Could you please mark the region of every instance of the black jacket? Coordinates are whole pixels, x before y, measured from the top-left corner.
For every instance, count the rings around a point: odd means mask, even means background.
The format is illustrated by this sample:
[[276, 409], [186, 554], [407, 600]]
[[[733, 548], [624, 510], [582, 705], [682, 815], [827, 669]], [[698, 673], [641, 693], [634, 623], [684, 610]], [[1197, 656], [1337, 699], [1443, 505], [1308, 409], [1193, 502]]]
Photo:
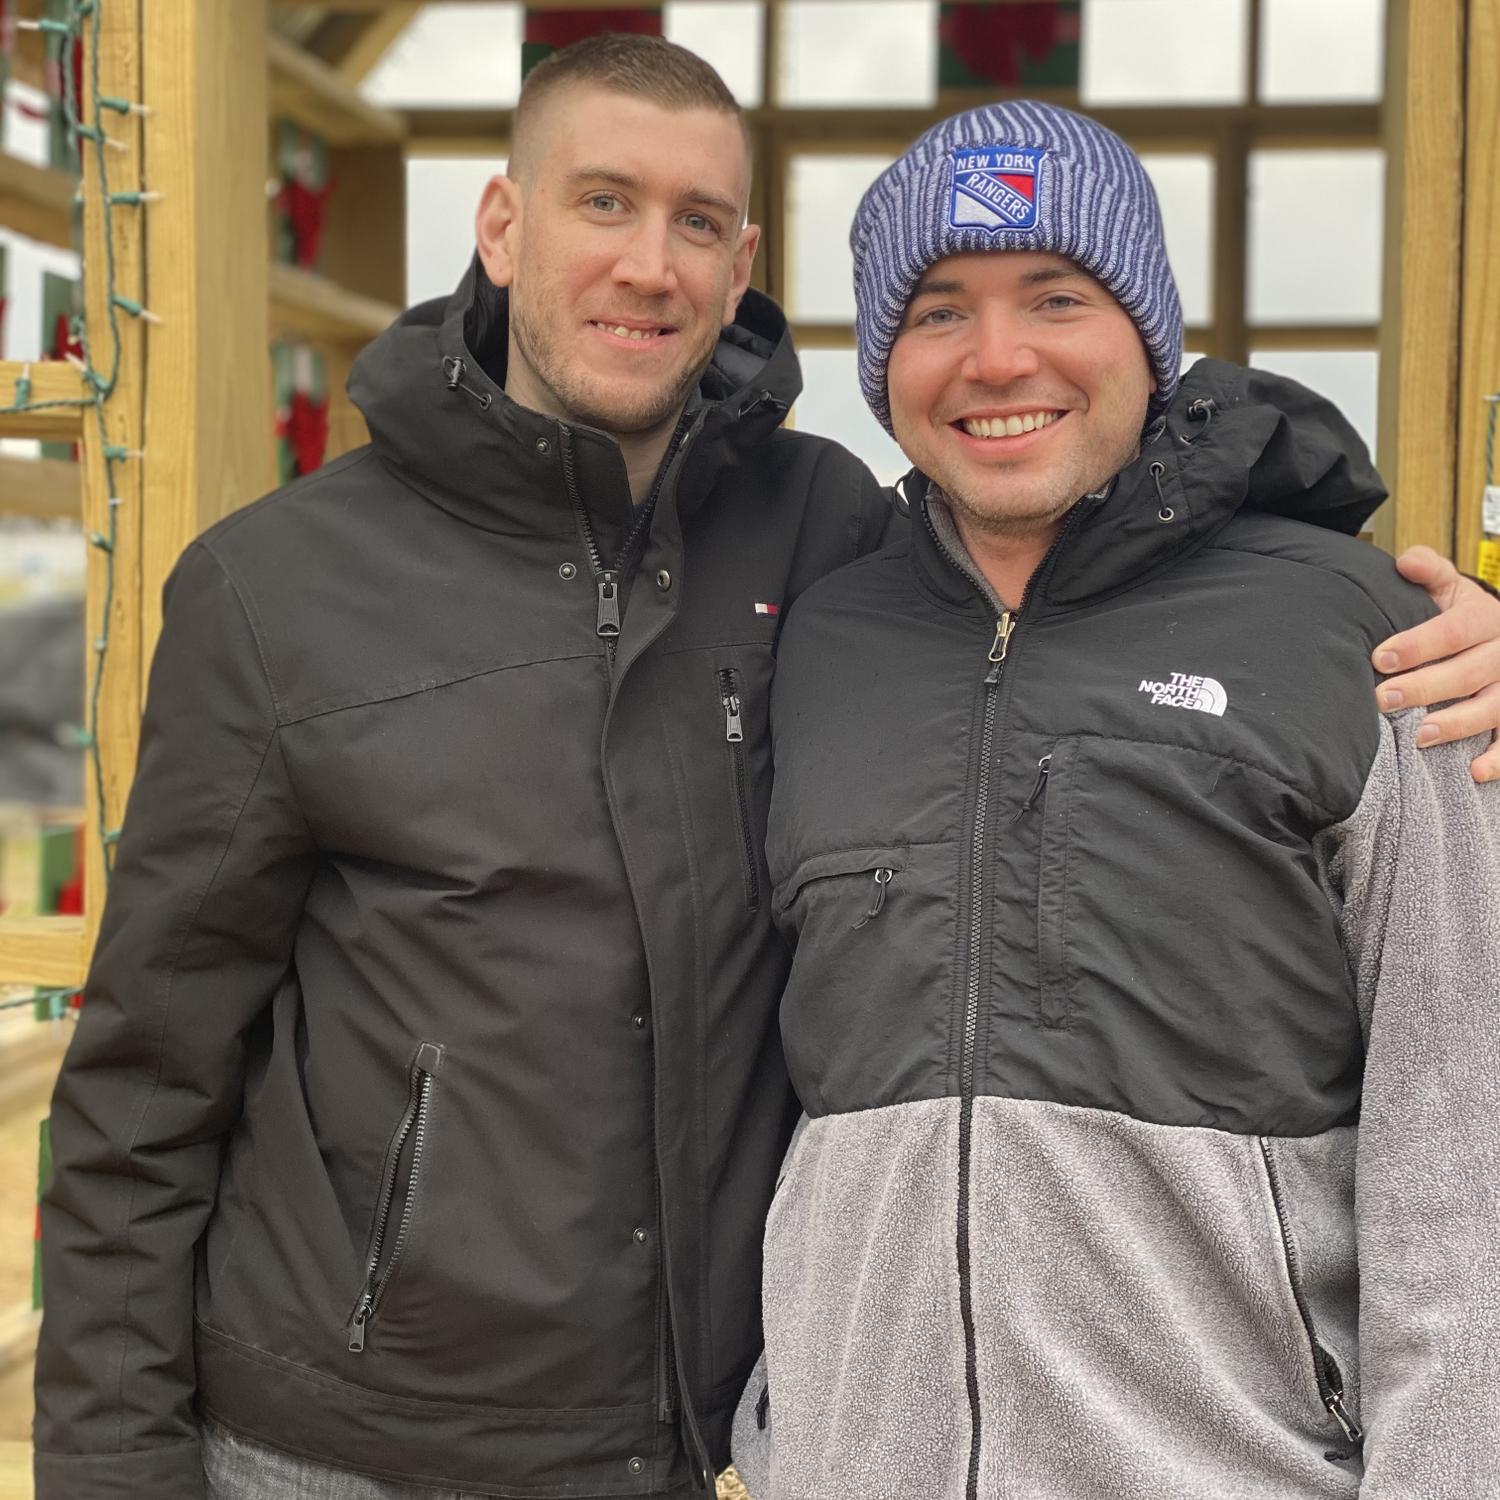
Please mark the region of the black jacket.
[[1421, 712], [1377, 713], [1370, 652], [1433, 608], [1374, 547], [1266, 513], [1306, 509], [1354, 528], [1383, 495], [1358, 439], [1335, 411], [1291, 382], [1205, 360], [1191, 370], [1165, 424], [1103, 498], [1080, 501], [1016, 609], [996, 600], [919, 476], [905, 487], [921, 511], [907, 540], [820, 583], [794, 609], [781, 645], [773, 709], [776, 779], [767, 845], [776, 910], [798, 944], [781, 1016], [788, 1065], [808, 1115], [769, 1216], [764, 1287], [768, 1379], [752, 1384], [735, 1449], [758, 1500], [857, 1493], [875, 1500], [1199, 1500], [1342, 1500], [1492, 1493], [1500, 1459], [1488, 1414], [1496, 1404], [1495, 1183], [1500, 1180], [1500, 1052], [1493, 1017], [1500, 935], [1500, 789], [1473, 785], [1463, 744], [1416, 752]]
[[241, 1432], [340, 1467], [505, 1496], [655, 1495], [726, 1459], [728, 1413], [759, 1347], [760, 1224], [791, 1119], [774, 1012], [788, 958], [770, 923], [761, 848], [769, 787], [767, 696], [779, 611], [810, 582], [879, 543], [890, 510], [867, 470], [834, 444], [777, 428], [801, 383], [780, 312], [752, 293], [723, 339], [667, 467], [643, 538], [614, 441], [519, 408], [503, 396], [504, 300], [473, 270], [452, 301], [415, 308], [362, 355], [350, 383], [375, 442], [227, 519], [190, 547], [170, 580], [134, 788], [84, 1010], [53, 1104], [56, 1175], [42, 1211], [46, 1312], [38, 1363], [37, 1477], [41, 1500], [201, 1496], [195, 1405]]

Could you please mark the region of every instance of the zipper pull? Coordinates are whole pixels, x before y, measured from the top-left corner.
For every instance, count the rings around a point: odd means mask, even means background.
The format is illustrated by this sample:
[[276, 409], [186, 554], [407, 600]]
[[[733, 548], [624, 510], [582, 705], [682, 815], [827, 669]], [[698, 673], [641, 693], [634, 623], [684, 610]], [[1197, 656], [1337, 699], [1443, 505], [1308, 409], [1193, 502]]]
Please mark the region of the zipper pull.
[[755, 1407], [755, 1413], [758, 1429], [762, 1431], [766, 1430], [768, 1422], [770, 1403], [770, 1394], [768, 1384], [763, 1387]]
[[618, 573], [605, 570], [596, 575], [598, 606], [596, 624], [596, 635], [602, 638], [611, 638], [620, 636], [620, 619], [618, 597]]
[[1005, 661], [1008, 651], [1009, 641], [1015, 627], [1015, 617], [1012, 612], [1007, 610], [997, 618], [995, 636], [990, 649], [988, 659], [997, 665]]
[[658, 1409], [658, 1421], [664, 1425], [672, 1423], [676, 1415], [676, 1408], [673, 1402], [668, 1399], [660, 1403]]
[[894, 870], [889, 868], [880, 868], [874, 871], [874, 888], [868, 908], [862, 918], [853, 925], [853, 930], [858, 930], [879, 915], [885, 902], [886, 890], [894, 875]]
[[725, 713], [725, 741], [732, 744], [743, 742], [743, 731], [741, 713], [741, 702], [738, 694], [732, 690], [726, 689], [721, 692], [721, 699]]
[[1013, 823], [1019, 821], [1033, 806], [1045, 788], [1050, 768], [1051, 753], [1050, 752], [1037, 762], [1038, 774], [1032, 789], [1011, 819]]
[[350, 1352], [364, 1352], [366, 1337], [366, 1325], [373, 1310], [371, 1300], [367, 1294], [360, 1301], [351, 1324], [348, 1348]]
[[1358, 1449], [1362, 1445], [1364, 1438], [1363, 1430], [1344, 1404], [1342, 1392], [1337, 1390], [1330, 1390], [1324, 1398], [1324, 1404], [1339, 1426], [1347, 1440]]

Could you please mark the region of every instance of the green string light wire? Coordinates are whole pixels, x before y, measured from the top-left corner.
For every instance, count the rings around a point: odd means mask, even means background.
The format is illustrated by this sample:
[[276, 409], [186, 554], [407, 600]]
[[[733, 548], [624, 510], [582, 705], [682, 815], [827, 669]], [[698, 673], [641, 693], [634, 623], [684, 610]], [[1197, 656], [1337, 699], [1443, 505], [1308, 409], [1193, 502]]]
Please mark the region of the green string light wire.
[[[134, 456], [126, 448], [108, 443], [105, 406], [118, 384], [123, 350], [119, 321], [121, 309], [139, 318], [145, 310], [118, 292], [113, 213], [117, 205], [134, 207], [147, 200], [136, 191], [114, 194], [110, 190], [104, 110], [122, 113], [122, 102], [102, 95], [100, 87], [101, 0], [71, 0], [66, 21], [48, 21], [40, 26], [63, 80], [63, 108], [67, 128], [81, 155], [86, 144], [95, 152], [106, 264], [105, 309], [112, 351], [107, 377], [93, 364], [91, 331], [80, 317], [73, 330], [83, 349], [83, 379], [90, 393], [82, 398], [36, 402], [30, 399], [30, 380], [20, 379], [11, 405], [0, 409], [11, 414], [61, 408], [92, 409], [103, 461], [108, 502], [107, 530], [89, 532], [89, 542], [103, 557], [105, 579], [87, 709], [87, 727], [76, 738], [88, 753], [96, 797], [99, 839], [107, 882], [112, 874], [118, 833], [108, 827], [99, 727], [101, 694], [110, 644], [110, 623], [116, 588], [116, 550], [119, 539], [117, 466]], [[90, 27], [89, 61], [93, 116], [90, 124], [83, 124], [70, 51], [83, 35], [84, 23]], [[0, 1003], [0, 1010], [32, 1006], [40, 1018], [69, 1015], [76, 989], [36, 989], [27, 999]]]

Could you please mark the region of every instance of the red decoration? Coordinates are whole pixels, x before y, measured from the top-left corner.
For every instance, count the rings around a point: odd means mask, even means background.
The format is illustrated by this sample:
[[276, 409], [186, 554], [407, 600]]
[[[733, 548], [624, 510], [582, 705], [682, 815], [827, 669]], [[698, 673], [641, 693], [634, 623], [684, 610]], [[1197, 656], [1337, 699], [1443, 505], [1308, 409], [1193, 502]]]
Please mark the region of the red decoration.
[[588, 8], [561, 10], [528, 10], [526, 14], [524, 43], [557, 50], [584, 38], [604, 33], [662, 35], [662, 13], [658, 6], [628, 9]]
[[287, 431], [295, 453], [298, 472], [303, 474], [311, 472], [321, 466], [325, 454], [329, 430], [329, 402], [325, 399], [317, 402], [304, 392], [298, 391], [293, 394], [287, 425]]
[[312, 188], [294, 178], [283, 182], [281, 197], [292, 231], [296, 265], [305, 268], [313, 268], [317, 262], [326, 225], [328, 201], [334, 186], [331, 179], [319, 188]]
[[961, 3], [944, 6], [939, 24], [939, 43], [976, 78], [1001, 87], [1016, 87], [1024, 82], [1025, 63], [1042, 64], [1059, 46], [1078, 45], [1082, 33], [1078, 10], [1059, 5], [1056, 0], [1024, 0], [1020, 3], [1001, 4]]

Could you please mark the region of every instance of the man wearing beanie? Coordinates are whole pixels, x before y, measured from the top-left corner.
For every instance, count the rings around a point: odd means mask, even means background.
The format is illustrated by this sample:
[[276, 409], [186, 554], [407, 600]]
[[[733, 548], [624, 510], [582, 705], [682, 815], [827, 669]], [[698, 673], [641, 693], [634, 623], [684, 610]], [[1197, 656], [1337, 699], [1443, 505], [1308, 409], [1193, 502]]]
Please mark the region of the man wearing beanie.
[[[1500, 1049], [1493, 1020], [1500, 955], [1500, 790], [1472, 783], [1462, 743], [1417, 755], [1421, 711], [1376, 714], [1370, 652], [1432, 607], [1354, 534], [1384, 493], [1359, 440], [1333, 407], [1290, 381], [1204, 359], [1179, 380], [1181, 317], [1154, 196], [1138, 159], [1108, 130], [1055, 106], [1009, 102], [960, 115], [934, 128], [869, 189], [852, 229], [865, 398], [917, 466], [900, 487], [914, 519], [909, 539], [827, 577], [800, 600], [784, 629], [772, 705], [776, 775], [768, 843], [774, 914], [797, 951], [780, 1019], [790, 1072], [806, 1111], [769, 1211], [764, 1278], [766, 1357], [735, 1419], [736, 1457], [757, 1500], [1293, 1500], [1492, 1496], [1499, 1481]], [[1342, 537], [1286, 519], [1312, 511], [1341, 517]]]

